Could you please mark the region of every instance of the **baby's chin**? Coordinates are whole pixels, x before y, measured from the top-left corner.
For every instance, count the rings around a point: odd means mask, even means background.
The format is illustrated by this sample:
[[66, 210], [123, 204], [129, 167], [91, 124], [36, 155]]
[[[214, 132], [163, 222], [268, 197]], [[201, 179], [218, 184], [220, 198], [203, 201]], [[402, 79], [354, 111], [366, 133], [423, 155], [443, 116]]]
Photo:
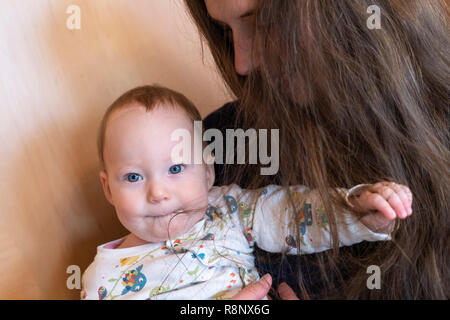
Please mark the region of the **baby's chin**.
[[198, 222], [202, 219], [204, 215], [199, 213], [191, 213], [189, 214], [178, 214], [161, 217], [148, 217], [144, 219], [145, 230], [140, 230], [140, 232], [135, 234], [140, 238], [150, 243], [163, 242], [172, 239], [189, 232], [197, 222]]

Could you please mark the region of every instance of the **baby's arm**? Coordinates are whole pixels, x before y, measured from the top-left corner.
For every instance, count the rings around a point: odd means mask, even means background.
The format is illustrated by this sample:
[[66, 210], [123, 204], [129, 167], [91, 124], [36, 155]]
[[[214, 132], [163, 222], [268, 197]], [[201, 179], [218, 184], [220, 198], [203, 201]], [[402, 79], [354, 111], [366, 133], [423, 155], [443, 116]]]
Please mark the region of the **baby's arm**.
[[[278, 186], [268, 186], [266, 194], [261, 196], [256, 204], [252, 230], [254, 239], [262, 249], [272, 252], [281, 252], [287, 247], [291, 248], [290, 253], [296, 253], [303, 254], [327, 250], [333, 248], [330, 232], [330, 225], [320, 200], [318, 192], [303, 186], [294, 186], [290, 188], [293, 199], [297, 206], [297, 210], [294, 219], [288, 199], [288, 194]], [[348, 198], [350, 204], [356, 207], [358, 211], [380, 210], [380, 212], [368, 215], [362, 219], [349, 212], [336, 212], [335, 216], [337, 229], [339, 237], [339, 246], [347, 246], [364, 241], [377, 241], [390, 239], [389, 233], [393, 218], [386, 218], [387, 214], [392, 214], [391, 209], [400, 217], [398, 211], [400, 207], [391, 204], [388, 209], [378, 196], [369, 195], [369, 192], [378, 195], [383, 190], [383, 194], [389, 193], [378, 184], [358, 188], [357, 192], [351, 193]], [[300, 237], [301, 247], [297, 248], [297, 237]], [[340, 189], [341, 192], [348, 191]], [[388, 205], [391, 202], [389, 197]], [[298, 232], [294, 232], [297, 227]]]

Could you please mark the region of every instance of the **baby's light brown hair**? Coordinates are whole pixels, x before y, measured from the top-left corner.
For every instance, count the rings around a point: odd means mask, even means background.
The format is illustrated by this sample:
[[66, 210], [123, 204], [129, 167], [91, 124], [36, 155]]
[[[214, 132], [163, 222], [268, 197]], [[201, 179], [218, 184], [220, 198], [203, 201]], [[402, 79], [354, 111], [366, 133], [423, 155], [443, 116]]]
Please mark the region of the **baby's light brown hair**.
[[168, 105], [174, 108], [178, 107], [185, 111], [186, 113], [192, 121], [201, 121], [202, 119], [200, 113], [192, 102], [182, 94], [167, 88], [157, 85], [147, 85], [138, 87], [137, 87], [126, 92], [110, 105], [106, 111], [101, 122], [99, 131], [98, 142], [98, 152], [101, 166], [104, 170], [105, 166], [103, 152], [104, 150], [105, 134], [109, 117], [115, 111], [125, 107], [132, 103], [137, 103], [145, 107], [147, 111], [151, 111], [155, 106]]

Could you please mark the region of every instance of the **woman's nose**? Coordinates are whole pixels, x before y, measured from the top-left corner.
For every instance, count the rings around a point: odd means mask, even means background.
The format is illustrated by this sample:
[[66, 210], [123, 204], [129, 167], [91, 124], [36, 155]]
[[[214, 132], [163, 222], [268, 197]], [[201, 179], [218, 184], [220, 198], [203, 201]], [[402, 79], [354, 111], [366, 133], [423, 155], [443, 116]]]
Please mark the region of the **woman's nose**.
[[160, 183], [151, 183], [148, 189], [147, 198], [150, 203], [158, 203], [170, 199], [170, 195], [167, 189]]

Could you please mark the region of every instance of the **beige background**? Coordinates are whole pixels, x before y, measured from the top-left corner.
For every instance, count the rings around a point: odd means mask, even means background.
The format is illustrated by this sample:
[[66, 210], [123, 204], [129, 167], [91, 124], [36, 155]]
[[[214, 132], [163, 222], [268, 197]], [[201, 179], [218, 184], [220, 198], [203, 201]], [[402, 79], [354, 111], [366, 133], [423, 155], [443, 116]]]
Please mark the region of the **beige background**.
[[[24, 0], [16, 1], [0, 0], [0, 178], [0, 299], [63, 299], [79, 297], [79, 290], [69, 290], [66, 286], [68, 265], [78, 265], [83, 272], [94, 256], [97, 245], [120, 237], [127, 232], [119, 224], [112, 207], [104, 199], [98, 177], [98, 169], [95, 145], [98, 124], [106, 107], [123, 92], [137, 85], [158, 83], [182, 92], [196, 104], [204, 116], [230, 99], [216, 73], [206, 49], [203, 58], [198, 33], [188, 18], [182, 0]], [[69, 30], [65, 24], [70, 15], [65, 12], [70, 4], [77, 4], [81, 10], [81, 30]]]

